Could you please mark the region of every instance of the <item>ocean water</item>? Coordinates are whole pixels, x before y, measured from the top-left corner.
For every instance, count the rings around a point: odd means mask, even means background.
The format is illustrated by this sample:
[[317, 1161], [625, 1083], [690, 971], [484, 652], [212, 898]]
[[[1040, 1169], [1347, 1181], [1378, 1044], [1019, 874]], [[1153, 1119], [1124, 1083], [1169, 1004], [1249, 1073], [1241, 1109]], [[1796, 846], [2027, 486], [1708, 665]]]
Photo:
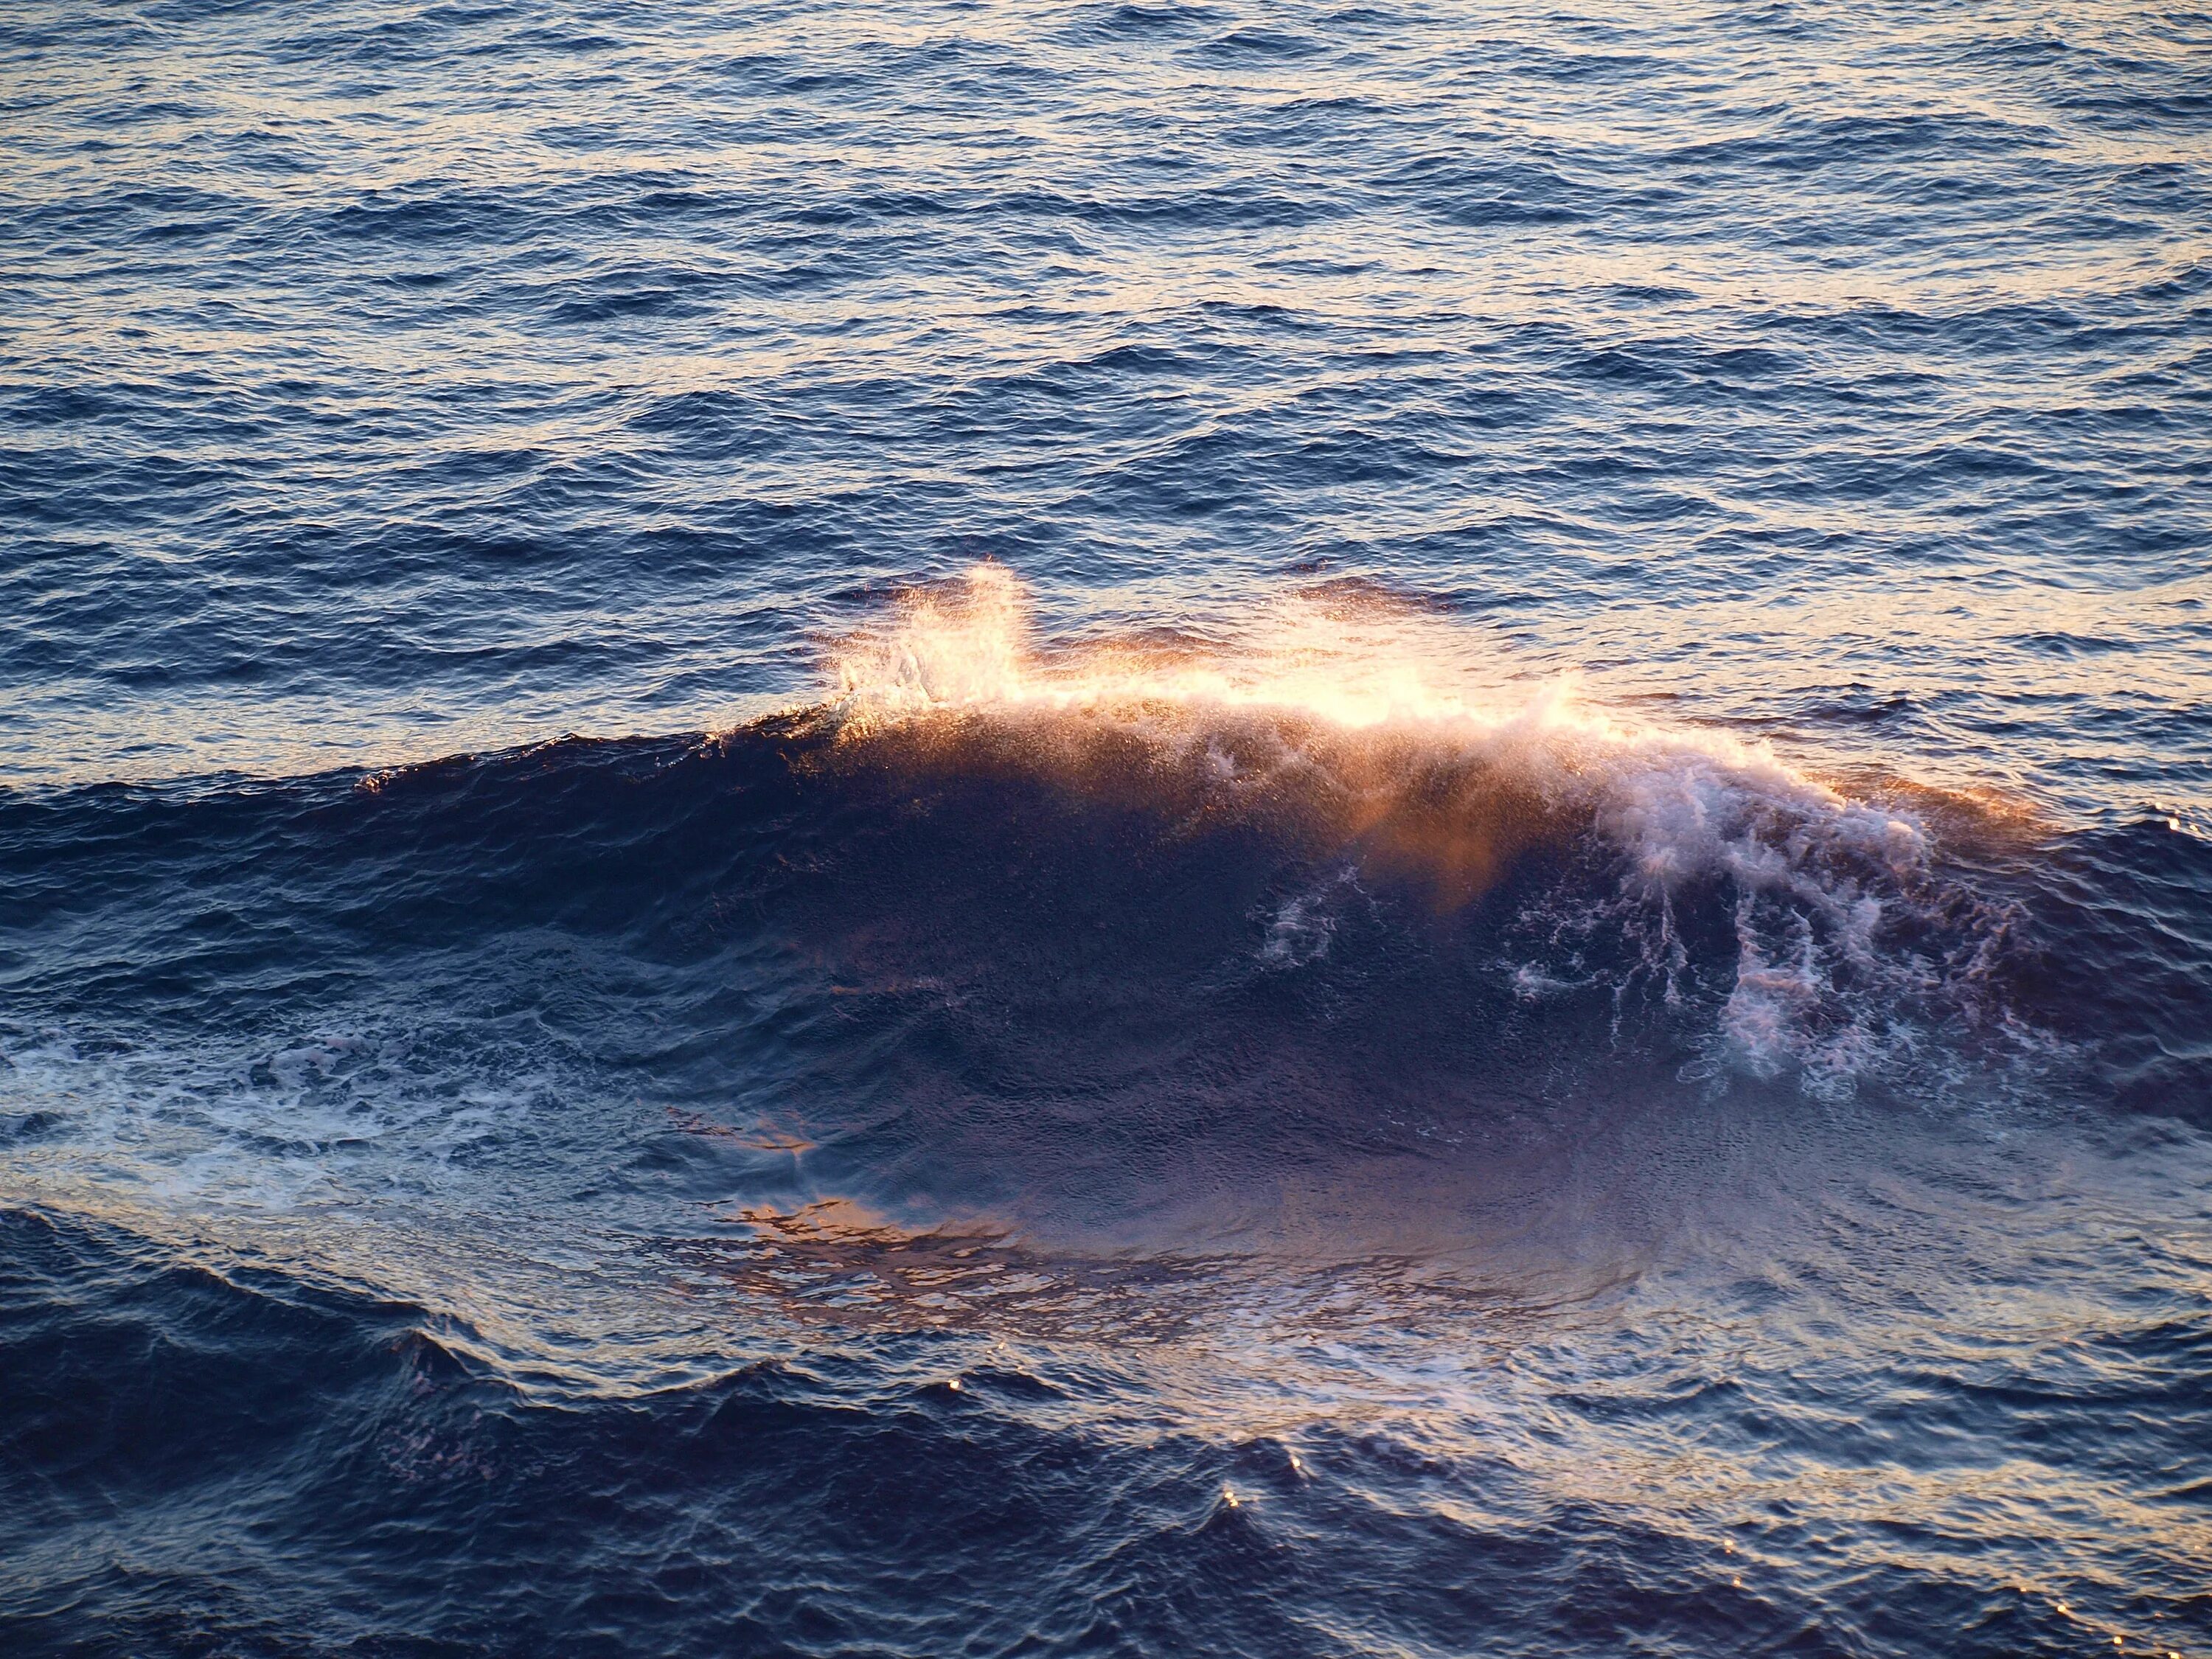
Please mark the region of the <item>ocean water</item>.
[[19, 1655], [2038, 1655], [2212, 1651], [2212, 14], [2102, 4], [574, 4], [14, 0], [0, 33], [0, 1649]]

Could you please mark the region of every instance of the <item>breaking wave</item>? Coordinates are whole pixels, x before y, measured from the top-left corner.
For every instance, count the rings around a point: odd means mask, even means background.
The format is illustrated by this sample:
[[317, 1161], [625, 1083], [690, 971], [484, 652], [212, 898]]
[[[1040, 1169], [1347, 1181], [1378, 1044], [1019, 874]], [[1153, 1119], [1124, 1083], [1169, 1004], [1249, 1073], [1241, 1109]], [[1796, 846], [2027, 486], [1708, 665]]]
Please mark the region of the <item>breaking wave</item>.
[[[1420, 891], [1436, 912], [1458, 912], [1510, 888], [1510, 913], [1495, 918], [1501, 974], [1523, 1001], [1599, 990], [1620, 1016], [1638, 1001], [1713, 1015], [1705, 1060], [1831, 1093], [1922, 1054], [1935, 1030], [2033, 1043], [1999, 984], [2021, 919], [2020, 904], [1966, 878], [1961, 860], [1999, 861], [2035, 844], [2045, 831], [2022, 806], [1881, 777], [1820, 778], [1725, 733], [1639, 720], [1584, 700], [1571, 676], [1531, 679], [1446, 621], [1372, 587], [1338, 586], [1295, 594], [1225, 642], [1104, 641], [1052, 650], [1037, 645], [1025, 591], [1003, 568], [983, 565], [954, 582], [906, 594], [886, 618], [837, 642], [827, 714], [848, 764], [1033, 776], [1080, 799], [1141, 804], [1186, 836], [1231, 823], [1259, 829], [1308, 866], [1308, 879], [1271, 902], [1255, 955], [1270, 968], [1307, 968], [1328, 957], [1340, 915], [1380, 882]], [[1534, 862], [1553, 868], [1550, 883], [1516, 881]]]

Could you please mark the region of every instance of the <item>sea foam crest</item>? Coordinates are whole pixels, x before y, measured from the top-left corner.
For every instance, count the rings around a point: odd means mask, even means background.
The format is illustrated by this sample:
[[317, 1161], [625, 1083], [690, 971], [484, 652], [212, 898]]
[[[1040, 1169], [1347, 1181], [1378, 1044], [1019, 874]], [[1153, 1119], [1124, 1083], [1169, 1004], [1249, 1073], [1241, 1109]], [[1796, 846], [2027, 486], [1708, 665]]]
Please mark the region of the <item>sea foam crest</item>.
[[[831, 656], [833, 716], [854, 742], [943, 741], [948, 733], [1086, 787], [1150, 790], [1176, 812], [1230, 806], [1295, 817], [1302, 831], [1367, 860], [1428, 873], [1447, 901], [1477, 898], [1532, 847], [1596, 848], [1604, 878], [1537, 906], [1519, 936], [1538, 941], [1539, 959], [1507, 964], [1524, 997], [1607, 982], [1619, 999], [1639, 991], [1713, 1006], [1712, 1036], [1737, 1065], [1769, 1075], [1792, 1069], [1814, 1091], [1845, 1088], [1870, 1066], [1910, 1054], [1934, 1021], [1976, 1021], [2003, 918], [1938, 872], [1930, 822], [1910, 800], [1855, 794], [1789, 766], [1767, 748], [1713, 732], [1635, 720], [1585, 700], [1571, 675], [1532, 679], [1451, 623], [1376, 593], [1330, 589], [1291, 595], [1224, 645], [1165, 646], [1128, 638], [1048, 651], [1033, 645], [1030, 597], [1010, 571], [986, 564], [954, 582], [906, 594], [882, 621], [842, 641]], [[1303, 957], [1273, 923], [1259, 950], [1271, 962]], [[1324, 927], [1310, 902], [1292, 902], [1302, 934]]]

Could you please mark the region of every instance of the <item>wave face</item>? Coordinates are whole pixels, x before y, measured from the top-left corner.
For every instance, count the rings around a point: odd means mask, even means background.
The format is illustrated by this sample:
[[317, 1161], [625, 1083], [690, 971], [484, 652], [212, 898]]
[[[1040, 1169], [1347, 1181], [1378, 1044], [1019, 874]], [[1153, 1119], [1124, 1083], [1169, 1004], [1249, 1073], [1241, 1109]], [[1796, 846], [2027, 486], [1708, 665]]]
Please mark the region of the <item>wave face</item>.
[[1085, 4], [13, 3], [0, 18], [0, 1654], [179, 1656], [1906, 1655], [2212, 1654], [2212, 292], [2203, 20], [2121, 7], [1633, 9]]

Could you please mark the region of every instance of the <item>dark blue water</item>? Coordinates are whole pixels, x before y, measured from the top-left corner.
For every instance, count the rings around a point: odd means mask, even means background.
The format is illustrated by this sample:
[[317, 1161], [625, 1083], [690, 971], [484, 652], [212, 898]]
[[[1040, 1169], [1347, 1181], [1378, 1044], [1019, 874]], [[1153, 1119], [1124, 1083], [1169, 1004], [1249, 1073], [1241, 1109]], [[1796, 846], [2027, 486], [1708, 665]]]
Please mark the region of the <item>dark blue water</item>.
[[0, 1647], [21, 1655], [2194, 1655], [2212, 1644], [2212, 15], [2102, 5], [1765, 7], [308, 5], [16, 2], [0, 30]]

